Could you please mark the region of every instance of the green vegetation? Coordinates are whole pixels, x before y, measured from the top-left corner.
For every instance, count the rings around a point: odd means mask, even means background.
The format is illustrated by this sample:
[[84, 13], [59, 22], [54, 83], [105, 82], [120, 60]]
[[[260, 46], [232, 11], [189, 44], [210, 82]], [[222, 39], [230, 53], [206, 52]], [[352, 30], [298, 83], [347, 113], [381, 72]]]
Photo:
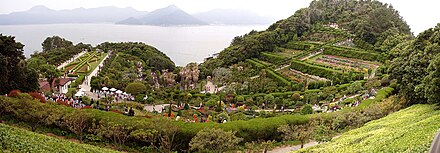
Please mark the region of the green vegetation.
[[405, 97], [411, 104], [420, 103], [440, 103], [440, 82], [438, 78], [440, 70], [440, 53], [438, 48], [439, 44], [440, 23], [434, 28], [429, 29], [419, 34], [416, 39], [402, 44], [392, 50], [392, 56], [396, 57], [389, 66], [390, 79], [396, 79], [398, 89], [401, 95]]
[[306, 63], [301, 61], [293, 60], [291, 64], [291, 68], [306, 73], [322, 77], [333, 80], [334, 81], [339, 84], [342, 83], [346, 83], [353, 80], [357, 80], [362, 79], [362, 75], [361, 75], [354, 73], [343, 73], [343, 72], [331, 69], [313, 65], [309, 64], [311, 63]]
[[93, 50], [92, 49], [92, 45], [88, 44], [79, 43], [75, 45], [70, 41], [65, 39], [58, 36], [51, 36], [53, 37], [48, 37], [44, 40], [42, 44], [43, 50], [42, 52], [35, 53], [30, 56], [33, 58], [37, 58], [42, 59], [48, 63], [49, 64], [53, 65], [57, 65], [62, 63], [73, 57], [75, 55], [81, 52], [85, 49], [89, 51]]
[[78, 152], [89, 153], [91, 152], [96, 153], [100, 152], [104, 153], [111, 152], [117, 152], [115, 151], [98, 147], [86, 144], [81, 144], [75, 143], [70, 141], [44, 135], [35, 133], [14, 127], [9, 126], [4, 124], [0, 124], [0, 149], [4, 152]]
[[38, 90], [39, 86], [38, 81], [38, 74], [35, 69], [34, 69], [28, 65], [26, 67], [26, 62], [24, 62], [25, 58], [23, 51], [24, 45], [18, 42], [16, 42], [14, 37], [10, 36], [4, 36], [0, 33], [0, 87], [0, 96], [8, 93], [12, 90], [16, 89], [27, 92], [34, 91]]
[[353, 58], [366, 60], [371, 61], [379, 61], [383, 60], [380, 54], [376, 53], [369, 52], [356, 50], [339, 47], [329, 46], [324, 46], [324, 51], [323, 53], [327, 55], [332, 55], [345, 57], [349, 58]]
[[434, 136], [440, 125], [437, 121], [440, 120], [440, 112], [436, 106], [432, 105], [422, 105], [418, 104], [389, 115], [381, 119], [369, 122], [360, 128], [346, 132], [339, 137], [327, 143], [320, 145], [297, 151], [298, 152], [376, 152], [427, 152]]

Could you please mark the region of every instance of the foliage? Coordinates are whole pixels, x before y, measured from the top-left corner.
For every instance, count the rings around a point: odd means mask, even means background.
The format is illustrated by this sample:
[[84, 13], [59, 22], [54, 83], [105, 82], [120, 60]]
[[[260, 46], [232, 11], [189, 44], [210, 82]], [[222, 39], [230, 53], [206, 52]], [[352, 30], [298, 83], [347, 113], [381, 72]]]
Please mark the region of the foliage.
[[301, 110], [301, 114], [303, 115], [312, 114], [313, 112], [312, 105], [308, 104], [304, 106], [303, 107]]
[[284, 78], [284, 76], [279, 74], [275, 71], [268, 69], [266, 69], [267, 73], [266, 73], [269, 77], [270, 78], [277, 80], [277, 82], [280, 82], [278, 83], [286, 86], [290, 86], [291, 84], [290, 80], [289, 82], [288, 79]]
[[0, 124], [0, 149], [5, 152], [79, 152], [87, 153], [92, 152], [100, 152], [104, 153], [111, 152], [117, 152], [112, 150], [85, 144], [80, 144], [66, 140], [61, 139], [31, 132], [21, 129], [3, 124]]
[[204, 129], [198, 132], [196, 136], [192, 138], [189, 145], [190, 145], [190, 149], [194, 151], [195, 150], [202, 152], [223, 152], [234, 147], [236, 145], [241, 141], [244, 139], [240, 138], [239, 138], [235, 136], [236, 132], [228, 131], [228, 132], [221, 130], [223, 129], [219, 129], [213, 128], [215, 129]]
[[302, 149], [306, 141], [308, 141], [311, 137], [313, 130], [308, 124], [301, 124], [299, 125], [295, 125], [291, 126], [287, 125], [283, 125], [278, 128], [277, 131], [283, 134], [283, 139], [288, 141], [289, 140], [299, 140], [301, 143], [301, 147]]
[[[436, 57], [440, 55], [440, 45], [439, 43], [440, 23], [435, 28], [431, 28], [419, 34], [415, 40], [404, 43], [393, 49], [393, 52], [396, 58], [392, 60], [392, 61], [389, 67], [390, 80], [396, 79], [398, 84], [397, 88], [402, 96], [403, 94], [410, 104], [419, 103], [426, 103], [429, 96], [429, 102], [433, 103], [437, 103], [440, 101], [438, 98], [438, 92], [434, 94], [430, 93], [438, 90], [432, 86], [436, 86], [436, 81], [432, 77], [436, 75], [435, 66], [437, 62]], [[428, 71], [428, 67], [432, 64], [430, 69], [435, 71]], [[424, 84], [425, 77], [427, 78]]]
[[346, 132], [339, 137], [327, 143], [300, 150], [297, 152], [427, 152], [440, 124], [440, 123], [435, 121], [440, 119], [440, 111], [438, 111], [437, 106], [429, 105], [415, 105], [377, 120], [366, 123], [363, 127]]
[[343, 57], [359, 59], [371, 61], [381, 61], [383, 60], [380, 54], [371, 52], [362, 51], [344, 48], [340, 47], [330, 46], [325, 46], [324, 49], [323, 54], [328, 55], [342, 56]]
[[29, 68], [26, 65], [25, 57], [23, 53], [23, 49], [24, 45], [18, 42], [16, 42], [14, 37], [10, 36], [5, 36], [0, 34], [0, 82], [1, 86], [0, 90], [0, 94], [3, 95], [7, 93], [12, 90], [17, 89], [24, 92], [35, 91], [39, 89], [38, 79], [38, 75], [35, 69]]
[[337, 71], [332, 69], [322, 67], [310, 64], [311, 63], [306, 63], [301, 61], [293, 60], [290, 67], [293, 69], [295, 69], [304, 73], [306, 73], [319, 76], [322, 77], [335, 81], [337, 83], [346, 83], [350, 81], [351, 80], [357, 80], [360, 78], [359, 74], [342, 73], [341, 71]]
[[129, 84], [128, 84], [125, 89], [126, 92], [132, 94], [132, 95], [136, 95], [141, 94], [146, 92], [146, 87], [143, 83], [139, 82], [133, 82]]

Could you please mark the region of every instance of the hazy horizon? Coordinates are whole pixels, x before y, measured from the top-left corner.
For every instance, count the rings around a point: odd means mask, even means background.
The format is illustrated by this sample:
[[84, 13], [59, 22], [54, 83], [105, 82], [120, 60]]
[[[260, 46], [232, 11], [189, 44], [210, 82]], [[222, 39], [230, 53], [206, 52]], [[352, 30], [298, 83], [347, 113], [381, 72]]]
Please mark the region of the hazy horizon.
[[[6, 14], [19, 11], [25, 11], [37, 5], [43, 5], [51, 9], [57, 10], [81, 8], [92, 8], [108, 6], [113, 6], [122, 8], [131, 7], [140, 11], [151, 11], [171, 5], [175, 5], [187, 12], [192, 14], [217, 9], [239, 9], [253, 12], [263, 16], [276, 18], [277, 20], [286, 18], [294, 14], [295, 11], [301, 8], [307, 7], [312, 0], [297, 0], [293, 1], [289, 0], [265, 1], [259, 0], [242, 0], [238, 1], [234, 0], [163, 0], [159, 1], [145, 0], [108, 0], [104, 1], [98, 0], [94, 1], [82, 0], [65, 0], [61, 1], [57, 0], [13, 0], [15, 1], [0, 0], [0, 14]], [[436, 15], [439, 14], [440, 10], [436, 8], [440, 2], [432, 0], [406, 1], [392, 0], [379, 0], [382, 2], [391, 4], [400, 14], [410, 26], [415, 35], [429, 28], [433, 27], [440, 22], [440, 17]]]

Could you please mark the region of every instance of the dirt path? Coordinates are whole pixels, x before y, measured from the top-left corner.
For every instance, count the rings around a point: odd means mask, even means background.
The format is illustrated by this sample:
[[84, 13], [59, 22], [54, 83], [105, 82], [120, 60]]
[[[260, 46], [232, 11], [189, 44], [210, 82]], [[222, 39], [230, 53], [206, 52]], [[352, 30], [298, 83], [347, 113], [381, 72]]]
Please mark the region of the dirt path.
[[[301, 145], [297, 145], [293, 146], [287, 146], [273, 149], [273, 150], [267, 152], [270, 153], [286, 153], [301, 149]], [[317, 145], [318, 143], [315, 141], [311, 141], [308, 143], [304, 144], [304, 147], [302, 148], [305, 148]]]

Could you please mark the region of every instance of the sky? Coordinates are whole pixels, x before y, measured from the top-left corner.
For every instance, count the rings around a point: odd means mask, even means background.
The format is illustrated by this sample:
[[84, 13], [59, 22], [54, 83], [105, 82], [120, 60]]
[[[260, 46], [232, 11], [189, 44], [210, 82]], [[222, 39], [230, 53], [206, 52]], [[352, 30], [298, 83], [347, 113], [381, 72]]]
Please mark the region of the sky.
[[[52, 9], [58, 10], [63, 9], [71, 9], [80, 7], [89, 8], [104, 6], [131, 7], [141, 11], [150, 11], [170, 5], [174, 4], [189, 13], [196, 13], [218, 8], [227, 9], [242, 9], [252, 11], [261, 15], [278, 19], [286, 18], [293, 14], [297, 10], [301, 8], [307, 7], [312, 0], [0, 0], [0, 14], [4, 14], [19, 11], [24, 11], [36, 5], [44, 5]], [[438, 8], [440, 1], [436, 0], [379, 0], [379, 1], [392, 4], [395, 9], [397, 9], [410, 26], [415, 35], [429, 28], [433, 27], [440, 22], [440, 10]]]

